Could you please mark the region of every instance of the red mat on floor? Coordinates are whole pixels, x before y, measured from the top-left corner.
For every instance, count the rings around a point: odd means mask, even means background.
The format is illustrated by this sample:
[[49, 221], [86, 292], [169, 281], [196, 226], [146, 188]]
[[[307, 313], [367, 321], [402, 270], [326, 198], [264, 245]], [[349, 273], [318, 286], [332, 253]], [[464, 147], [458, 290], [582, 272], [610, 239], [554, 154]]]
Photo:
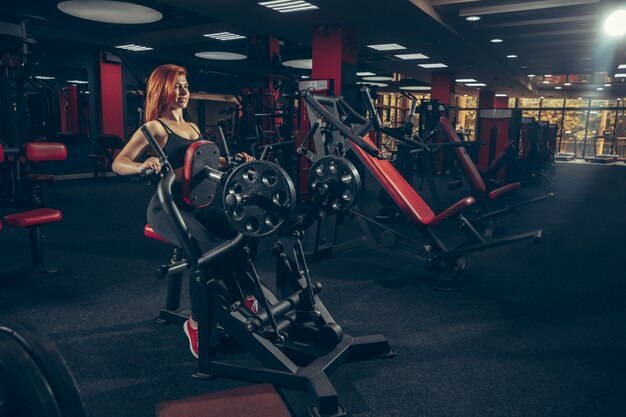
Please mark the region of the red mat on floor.
[[265, 417], [291, 417], [290, 413], [279, 395], [273, 386], [269, 384], [259, 384], [230, 390], [196, 396], [167, 402], [159, 403], [156, 408], [156, 417], [240, 417], [244, 416]]

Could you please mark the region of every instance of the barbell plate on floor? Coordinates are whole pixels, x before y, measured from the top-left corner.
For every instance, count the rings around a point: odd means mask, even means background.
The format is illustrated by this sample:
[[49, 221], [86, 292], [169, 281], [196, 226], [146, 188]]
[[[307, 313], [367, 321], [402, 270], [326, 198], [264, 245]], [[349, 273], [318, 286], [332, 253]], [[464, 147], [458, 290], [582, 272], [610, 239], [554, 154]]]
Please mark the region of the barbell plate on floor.
[[310, 168], [308, 183], [310, 189], [314, 189], [316, 186], [323, 185], [327, 186], [327, 192], [321, 208], [329, 213], [347, 212], [357, 202], [357, 197], [361, 187], [360, 176], [357, 169], [350, 161], [345, 158], [334, 155], [327, 155], [317, 160]]
[[267, 236], [277, 231], [289, 218], [293, 212], [295, 207], [296, 194], [293, 182], [286, 172], [276, 164], [266, 161], [253, 161], [244, 164], [235, 169], [229, 176], [224, 186], [224, 206], [227, 217], [234, 230], [249, 236], [256, 237]]

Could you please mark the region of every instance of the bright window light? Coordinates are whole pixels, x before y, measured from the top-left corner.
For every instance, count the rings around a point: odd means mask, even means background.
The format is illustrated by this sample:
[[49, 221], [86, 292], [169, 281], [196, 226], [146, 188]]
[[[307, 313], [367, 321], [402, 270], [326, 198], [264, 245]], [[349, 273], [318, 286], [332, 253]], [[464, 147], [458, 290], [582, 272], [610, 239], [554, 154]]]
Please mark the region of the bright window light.
[[394, 50], [398, 50], [407, 49], [404, 46], [394, 43], [391, 44], [386, 44], [366, 45], [370, 48], [380, 51]]
[[460, 83], [472, 83], [477, 82], [477, 80], [470, 78], [464, 78], [460, 79], [456, 79], [455, 82]]
[[418, 64], [418, 66], [419, 66], [426, 69], [441, 68], [445, 68], [449, 67], [445, 64], [441, 63], [432, 63], [428, 64]]
[[394, 55], [394, 56], [404, 60], [423, 59], [428, 59], [429, 57], [423, 54], [419, 53], [414, 53], [416, 54], [408, 54]]
[[214, 39], [224, 41], [228, 40], [243, 39], [247, 38], [245, 36], [228, 32], [217, 32], [219, 33], [205, 34], [202, 36], [207, 37]]
[[276, 0], [272, 1], [260, 2], [258, 4], [276, 11], [283, 13], [285, 13], [301, 11], [318, 9], [318, 7], [313, 5], [312, 4], [302, 0]]
[[123, 49], [131, 51], [142, 51], [153, 50], [153, 48], [138, 45], [132, 44], [126, 44], [128, 45], [124, 45], [116, 46], [116, 48]]
[[622, 9], [619, 9], [610, 14], [605, 21], [604, 25], [604, 29], [606, 33], [610, 36], [616, 37], [624, 35], [626, 32], [626, 10]]

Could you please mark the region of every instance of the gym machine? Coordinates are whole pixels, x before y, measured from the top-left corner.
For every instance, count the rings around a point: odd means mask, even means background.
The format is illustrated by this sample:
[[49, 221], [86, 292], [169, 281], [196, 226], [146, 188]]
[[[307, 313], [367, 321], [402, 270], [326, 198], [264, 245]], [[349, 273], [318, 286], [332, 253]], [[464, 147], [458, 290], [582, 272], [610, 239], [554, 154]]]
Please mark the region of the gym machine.
[[[607, 130], [601, 135], [594, 135], [592, 138], [592, 142], [593, 156], [586, 156], [584, 161], [596, 163], [607, 164], [617, 162], [619, 155], [613, 154], [615, 135], [611, 131]], [[603, 153], [607, 148], [610, 153]]]
[[[305, 230], [319, 217], [344, 212], [353, 205], [359, 182], [358, 172], [347, 160], [333, 155], [319, 159], [312, 167], [309, 184], [314, 193], [307, 212], [295, 215], [295, 188], [291, 179], [282, 168], [267, 160], [269, 151], [264, 152], [261, 159], [236, 166], [226, 151], [228, 171], [217, 170], [219, 154], [217, 144], [205, 141], [195, 142], [186, 154], [185, 169], [190, 171], [188, 197], [194, 204], [203, 205], [214, 201], [219, 186], [224, 188], [222, 204], [230, 223], [238, 235], [209, 252], [202, 253], [193, 237], [189, 234], [172, 197], [174, 174], [166, 157], [145, 126], [142, 130], [162, 164], [164, 175], [157, 188], [157, 195], [175, 231], [185, 258], [172, 268], [179, 271], [182, 266], [190, 268], [190, 277], [207, 295], [199, 316], [199, 357], [198, 368], [194, 375], [199, 378], [218, 376], [269, 383], [309, 391], [315, 402], [310, 411], [312, 416], [341, 416], [346, 414], [327, 375], [344, 362], [351, 360], [394, 357], [396, 353], [382, 335], [354, 337], [343, 332], [319, 298], [323, 285], [312, 281], [304, 255], [301, 240]], [[279, 234], [273, 248], [276, 261], [276, 295], [271, 291], [258, 274], [247, 247], [251, 240]], [[240, 284], [244, 279], [254, 283], [256, 297], [262, 308], [255, 314], [245, 307]], [[233, 265], [219, 277], [214, 272], [218, 265]], [[379, 154], [376, 149], [364, 144], [371, 153]]]

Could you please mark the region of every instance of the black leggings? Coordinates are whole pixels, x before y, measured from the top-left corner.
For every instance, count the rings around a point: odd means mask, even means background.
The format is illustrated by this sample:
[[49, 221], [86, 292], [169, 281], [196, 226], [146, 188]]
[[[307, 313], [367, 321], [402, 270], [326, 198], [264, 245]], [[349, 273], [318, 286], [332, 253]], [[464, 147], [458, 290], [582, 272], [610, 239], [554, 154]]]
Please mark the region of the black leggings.
[[[231, 228], [221, 203], [221, 193], [217, 194], [213, 204], [203, 208], [194, 208], [181, 201], [175, 201], [189, 233], [197, 242], [201, 251], [205, 253], [215, 248], [227, 240], [234, 238], [237, 233]], [[173, 229], [160, 203], [156, 194], [150, 200], [147, 212], [147, 221], [156, 233], [176, 246], [181, 247]], [[192, 318], [197, 321], [196, 314], [198, 307], [203, 301], [204, 296], [200, 287], [194, 280], [190, 280], [189, 291], [192, 314]], [[227, 259], [214, 267], [212, 273], [219, 277], [226, 278], [233, 275], [234, 263], [236, 259]], [[244, 295], [253, 294], [253, 283], [248, 279], [244, 279], [241, 283]], [[250, 248], [252, 258], [256, 251], [256, 242], [253, 242]], [[174, 192], [174, 196], [181, 194]]]

